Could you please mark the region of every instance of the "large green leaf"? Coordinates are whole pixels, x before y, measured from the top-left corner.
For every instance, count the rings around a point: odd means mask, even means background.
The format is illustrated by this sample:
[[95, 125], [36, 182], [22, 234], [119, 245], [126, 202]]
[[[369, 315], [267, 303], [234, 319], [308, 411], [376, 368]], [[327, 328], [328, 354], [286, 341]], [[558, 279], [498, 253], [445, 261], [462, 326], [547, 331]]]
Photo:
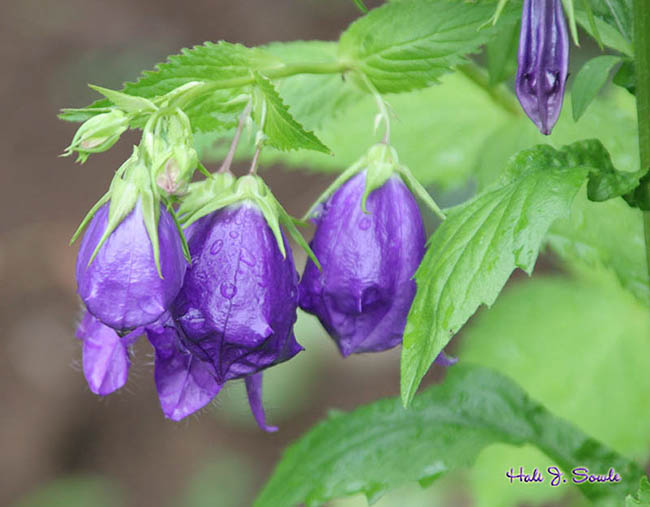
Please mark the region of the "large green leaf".
[[519, 153], [509, 163], [499, 181], [469, 201], [449, 210], [446, 219], [431, 238], [424, 258], [415, 275], [418, 287], [407, 321], [404, 333], [401, 368], [401, 391], [405, 405], [411, 401], [422, 378], [433, 361], [460, 328], [481, 304], [492, 305], [515, 267], [531, 273], [544, 237], [550, 226], [556, 219], [567, 215], [576, 194], [593, 168], [609, 168], [610, 161], [599, 142], [577, 142], [558, 151], [545, 144]]
[[452, 0], [413, 0], [408, 2], [392, 2], [373, 10], [352, 24], [342, 35], [339, 42], [340, 58], [352, 67], [360, 69], [380, 92], [401, 92], [430, 86], [453, 67], [464, 61], [466, 55], [474, 52], [498, 32], [514, 23], [518, 15], [518, 7], [513, 5], [506, 6], [496, 27], [487, 22], [494, 12], [495, 3], [483, 1], [469, 3]]
[[[460, 361], [476, 362], [488, 367], [496, 368], [513, 379], [534, 398], [554, 413], [573, 422], [584, 431], [617, 451], [643, 462], [650, 456], [650, 407], [644, 401], [650, 391], [650, 378], [646, 373], [650, 347], [650, 313], [616, 284], [612, 277], [582, 278], [537, 276], [530, 279], [520, 279], [509, 285], [490, 310], [477, 315], [463, 332], [457, 352]], [[550, 466], [548, 459], [533, 453], [523, 454], [521, 450], [503, 446], [498, 453], [492, 449], [483, 453], [469, 474], [475, 493], [478, 507], [528, 505], [540, 505], [542, 499], [548, 502], [567, 492], [565, 488], [558, 488], [554, 495], [543, 485], [539, 488], [522, 487], [515, 498], [511, 496], [512, 485], [494, 480], [494, 472], [516, 464], [527, 469]], [[623, 504], [621, 498], [614, 505]]]
[[388, 490], [408, 481], [420, 481], [424, 486], [448, 471], [470, 465], [484, 447], [497, 442], [519, 445], [529, 443], [537, 446], [567, 471], [577, 466], [587, 466], [592, 470], [607, 470], [612, 466], [623, 476], [620, 484], [588, 485], [582, 488], [583, 493], [594, 499], [615, 495], [622, 499], [627, 493], [636, 489], [641, 472], [638, 466], [590, 438], [565, 421], [554, 416], [538, 403], [532, 400], [511, 380], [489, 369], [468, 365], [459, 365], [451, 368], [443, 384], [430, 388], [417, 398], [410, 409], [403, 409], [398, 398], [382, 400], [359, 408], [348, 414], [334, 413], [289, 447], [254, 504], [258, 507], [300, 504], [317, 505], [333, 498], [363, 492], [371, 502]]
[[583, 193], [575, 201], [568, 217], [557, 221], [552, 227], [547, 237], [547, 242], [552, 251], [571, 264], [577, 263], [592, 268], [602, 267], [615, 274], [623, 287], [633, 294], [638, 300], [650, 307], [650, 278], [647, 271], [642, 212], [637, 209], [630, 208], [621, 198], [602, 203], [595, 203], [588, 200]]

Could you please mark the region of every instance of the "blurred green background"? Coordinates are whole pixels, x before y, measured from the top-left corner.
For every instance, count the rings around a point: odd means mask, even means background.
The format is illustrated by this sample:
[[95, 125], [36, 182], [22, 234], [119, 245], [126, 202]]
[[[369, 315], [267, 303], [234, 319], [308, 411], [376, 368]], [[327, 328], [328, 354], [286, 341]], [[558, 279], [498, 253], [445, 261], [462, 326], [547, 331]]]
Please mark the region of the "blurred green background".
[[[172, 2], [168, 0], [4, 0], [0, 5], [0, 54], [2, 58], [0, 136], [0, 319], [0, 505], [41, 506], [248, 506], [285, 447], [333, 408], [346, 409], [399, 392], [399, 350], [342, 360], [316, 320], [301, 313], [295, 334], [307, 351], [266, 374], [265, 401], [269, 422], [281, 427], [277, 434], [263, 434], [252, 421], [241, 383], [226, 387], [210, 407], [180, 423], [167, 422], [160, 412], [153, 382], [152, 350], [143, 339], [136, 347], [129, 382], [121, 391], [102, 400], [88, 392], [80, 366], [81, 349], [73, 334], [80, 307], [75, 293], [74, 264], [77, 247], [67, 244], [80, 219], [105, 189], [137, 137], [131, 134], [108, 153], [93, 157], [84, 167], [59, 157], [77, 127], [56, 119], [59, 108], [82, 106], [94, 98], [86, 82], [114, 88], [184, 47], [219, 38], [254, 46], [274, 40], [315, 39], [334, 40], [358, 13], [351, 0], [264, 0]], [[650, 455], [650, 379], [646, 363], [650, 353], [650, 317], [646, 308], [623, 289], [609, 273], [566, 266], [551, 255], [542, 256], [533, 279], [517, 274], [492, 310], [481, 310], [463, 333], [452, 342], [449, 353], [503, 370], [553, 411], [619, 451], [643, 461]], [[570, 487], [551, 489], [544, 485], [511, 486], [504, 476], [509, 467], [544, 468], [553, 464], [535, 449], [494, 446], [481, 453], [476, 468], [449, 475], [427, 490], [411, 484], [382, 498], [377, 506], [582, 505], [584, 501]], [[444, 205], [466, 197], [472, 186], [463, 186], [471, 170], [479, 186], [501, 166], [504, 151], [508, 155], [524, 143], [512, 133], [488, 141], [494, 148], [483, 153], [467, 134], [459, 152], [447, 151], [448, 138], [402, 136], [414, 149], [441, 147], [429, 155], [444, 174], [437, 183], [453, 191], [439, 198]], [[280, 165], [266, 168], [263, 175], [289, 212], [300, 216], [332, 179], [332, 174], [289, 172]], [[469, 102], [441, 99], [450, 111], [475, 127], [500, 121], [489, 109], [480, 109], [481, 124], [474, 121], [483, 98], [475, 96]], [[622, 166], [633, 164], [634, 138], [608, 145]], [[585, 130], [566, 117], [565, 138], [579, 138]], [[365, 506], [365, 499], [358, 497], [332, 502], [332, 506]], [[630, 118], [629, 99], [617, 99], [625, 126]], [[440, 381], [445, 372], [436, 365], [424, 383]], [[592, 120], [594, 135], [618, 127]], [[423, 129], [436, 120], [436, 110], [423, 113]], [[407, 96], [394, 100], [398, 110], [410, 106]], [[360, 151], [370, 142], [368, 131], [363, 131]], [[299, 268], [305, 263], [303, 254], [295, 250]]]

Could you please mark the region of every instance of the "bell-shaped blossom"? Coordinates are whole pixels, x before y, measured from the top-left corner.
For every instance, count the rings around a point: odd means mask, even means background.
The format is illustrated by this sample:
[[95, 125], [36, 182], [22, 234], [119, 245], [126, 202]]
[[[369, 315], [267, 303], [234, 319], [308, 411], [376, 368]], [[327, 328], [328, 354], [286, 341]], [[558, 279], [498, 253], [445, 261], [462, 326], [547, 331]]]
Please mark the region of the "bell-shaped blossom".
[[93, 393], [103, 396], [110, 394], [119, 389], [126, 383], [130, 366], [129, 347], [135, 340], [142, 330], [138, 330], [124, 337], [120, 337], [115, 330], [103, 324], [86, 311], [77, 329], [76, 335], [82, 342], [82, 359], [83, 371], [89, 387]]
[[345, 183], [323, 204], [315, 217], [316, 229], [311, 246], [322, 266], [321, 271], [309, 260], [300, 284], [300, 307], [306, 311], [316, 315], [337, 344], [343, 357], [354, 353], [386, 350], [401, 343], [407, 316], [416, 291], [416, 285], [413, 276], [424, 254], [425, 248], [425, 231], [416, 200], [398, 175], [393, 175], [380, 187], [371, 192], [366, 201], [367, 214], [362, 211], [361, 202], [364, 192], [366, 175], [365, 171], [356, 175]]
[[93, 259], [93, 255], [107, 227], [109, 218], [109, 203], [104, 204], [95, 214], [88, 226], [83, 238], [77, 259], [76, 272], [79, 293], [89, 312], [105, 324], [119, 331], [128, 330], [151, 323], [159, 319], [179, 292], [187, 265], [183, 255], [182, 244], [173, 219], [167, 210], [161, 205], [158, 223], [158, 237], [160, 253], [160, 274], [157, 270], [152, 243], [145, 224], [141, 202], [139, 198], [132, 210], [110, 234]]
[[526, 113], [544, 135], [549, 135], [557, 120], [561, 111], [568, 72], [569, 54], [569, 37], [561, 0], [524, 0], [523, 6], [518, 54], [518, 67], [515, 84], [517, 97]]
[[302, 350], [293, 333], [297, 307], [297, 275], [289, 246], [283, 236], [286, 258], [282, 255], [275, 237], [259, 208], [251, 202], [243, 201], [206, 215], [195, 223], [188, 244], [193, 263], [186, 274], [182, 289], [172, 306], [171, 312], [188, 347], [193, 354], [214, 365], [217, 381], [221, 384], [233, 378], [244, 378], [275, 364], [289, 359]]

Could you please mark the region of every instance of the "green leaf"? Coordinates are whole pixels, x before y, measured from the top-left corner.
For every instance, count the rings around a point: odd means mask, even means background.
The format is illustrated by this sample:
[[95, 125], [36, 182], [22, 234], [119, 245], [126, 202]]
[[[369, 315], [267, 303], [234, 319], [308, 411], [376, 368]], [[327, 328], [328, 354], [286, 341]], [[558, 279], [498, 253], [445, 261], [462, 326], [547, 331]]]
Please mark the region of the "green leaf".
[[[261, 92], [263, 105], [256, 107], [256, 112], [259, 116], [261, 125], [270, 145], [280, 150], [287, 150], [306, 149], [329, 153], [331, 152], [312, 132], [308, 131], [293, 118], [271, 81], [259, 74], [255, 74], [257, 89]], [[264, 108], [264, 112], [260, 113], [259, 108]]]
[[[589, 16], [588, 12], [581, 5], [576, 5], [575, 12], [576, 19], [579, 25], [596, 40], [600, 40], [605, 46], [609, 47], [629, 56], [633, 56], [633, 50], [631, 42], [631, 38], [622, 33], [616, 22], [616, 18], [608, 14], [604, 10], [597, 7], [597, 2], [590, 1], [590, 5], [593, 10], [593, 18]], [[594, 30], [594, 24], [597, 31]], [[627, 33], [631, 34], [631, 31]]]
[[573, 115], [574, 121], [577, 121], [582, 115], [601, 89], [605, 84], [613, 67], [621, 61], [621, 57], [609, 55], [602, 55], [594, 58], [585, 63], [577, 75], [572, 84], [571, 93], [573, 109]]
[[339, 54], [341, 59], [364, 73], [380, 93], [407, 91], [430, 86], [453, 67], [465, 61], [465, 56], [476, 51], [503, 26], [514, 22], [518, 15], [518, 8], [510, 3], [504, 7], [499, 25], [495, 27], [488, 23], [494, 11], [494, 4], [486, 1], [469, 3], [444, 0], [415, 0], [407, 2], [393, 2], [374, 9], [351, 25], [342, 35], [339, 42]]
[[507, 26], [499, 27], [501, 28], [493, 39], [487, 43], [486, 47], [487, 61], [487, 67], [490, 85], [494, 86], [504, 81], [516, 73], [517, 63], [516, 59], [519, 40], [519, 34], [520, 28], [518, 23], [512, 23]]
[[616, 275], [622, 286], [636, 297], [641, 302], [650, 307], [650, 277], [647, 272], [645, 254], [643, 220], [641, 210], [630, 208], [621, 198], [601, 203], [590, 202], [582, 192], [574, 202], [569, 216], [554, 223], [547, 238], [547, 242], [553, 252], [571, 265], [604, 269]]
[[[239, 80], [249, 81], [251, 69], [263, 71], [281, 65], [280, 61], [270, 53], [258, 48], [248, 48], [242, 45], [221, 41], [217, 43], [207, 42], [189, 49], [183, 49], [180, 54], [170, 56], [167, 62], [158, 65], [154, 71], [145, 71], [137, 82], [126, 82], [122, 92], [128, 95], [149, 98], [153, 98], [164, 95], [183, 85], [192, 82], [212, 82], [217, 81], [235, 83]], [[202, 131], [209, 131], [229, 129], [237, 125], [238, 116], [243, 108], [242, 103], [232, 102], [243, 90], [234, 85], [232, 88], [214, 91], [201, 97], [183, 109], [191, 120], [193, 128]], [[64, 112], [59, 116], [65, 120], [76, 121], [85, 118], [81, 110], [74, 110], [69, 113]], [[105, 107], [111, 103], [103, 99], [86, 108], [87, 116], [94, 115], [96, 109]]]
[[499, 442], [514, 445], [529, 443], [537, 446], [566, 470], [579, 466], [587, 466], [594, 470], [605, 470], [613, 466], [623, 477], [622, 484], [586, 485], [581, 492], [593, 499], [605, 498], [611, 495], [623, 496], [635, 487], [642, 472], [638, 466], [590, 438], [565, 421], [554, 416], [538, 403], [532, 400], [511, 380], [489, 369], [464, 364], [452, 367], [443, 384], [431, 387], [416, 399], [409, 410], [403, 409], [398, 398], [386, 399], [358, 408], [351, 413], [331, 415], [288, 448], [255, 503], [256, 507], [300, 504], [317, 505], [334, 498], [363, 492], [371, 503], [388, 490], [408, 481], [419, 481], [425, 485], [449, 471], [471, 465], [480, 451], [488, 445]]
[[624, 60], [621, 66], [613, 77], [613, 83], [627, 90], [634, 95], [636, 94], [636, 74], [634, 64], [634, 62], [630, 60]]
[[460, 328], [482, 303], [491, 306], [514, 269], [519, 268], [531, 274], [543, 239], [551, 224], [558, 218], [567, 215], [574, 198], [592, 168], [596, 168], [603, 164], [602, 151], [598, 142], [584, 142], [568, 146], [559, 151], [545, 145], [522, 151], [511, 159], [499, 181], [469, 201], [448, 211], [447, 218], [438, 228], [429, 243], [426, 254], [415, 275], [418, 287], [416, 295], [409, 313], [404, 333], [401, 368], [401, 393], [405, 405], [411, 401], [422, 378], [434, 360]]
[[[326, 122], [338, 116], [348, 108], [364, 98], [365, 94], [356, 87], [337, 74], [297, 74], [274, 82], [280, 95], [288, 105], [292, 115], [309, 129], [318, 129]], [[316, 63], [335, 63], [337, 59], [337, 43], [313, 40], [309, 41], [274, 42], [263, 48], [278, 58], [288, 65], [307, 62]]]
[[634, 496], [630, 495], [626, 497], [625, 507], [644, 506], [650, 506], [650, 483], [645, 475], [641, 479], [638, 492]]
[[[556, 415], [572, 422], [586, 433], [621, 453], [642, 463], [646, 462], [650, 445], [650, 411], [643, 401], [650, 390], [650, 378], [647, 374], [647, 359], [650, 355], [650, 312], [619, 287], [613, 277], [601, 272], [597, 277], [585, 270], [571, 278], [547, 271], [531, 279], [519, 278], [510, 282], [491, 310], [476, 315], [465, 329], [456, 352], [461, 361], [475, 362], [490, 368], [495, 368], [515, 381], [531, 396]], [[563, 503], [557, 494], [551, 498], [548, 491], [536, 491], [523, 484], [519, 496], [506, 503], [506, 495], [513, 486], [493, 479], [495, 470], [509, 469], [513, 464], [529, 469], [555, 464], [540, 456], [520, 456], [520, 450], [503, 446], [501, 454], [484, 460], [484, 452], [470, 473], [470, 483], [475, 486], [476, 507], [536, 505], [575, 505], [565, 498]], [[560, 495], [567, 493], [566, 488], [555, 488]], [[621, 505], [623, 495], [610, 505]], [[542, 490], [554, 489], [542, 486]]]

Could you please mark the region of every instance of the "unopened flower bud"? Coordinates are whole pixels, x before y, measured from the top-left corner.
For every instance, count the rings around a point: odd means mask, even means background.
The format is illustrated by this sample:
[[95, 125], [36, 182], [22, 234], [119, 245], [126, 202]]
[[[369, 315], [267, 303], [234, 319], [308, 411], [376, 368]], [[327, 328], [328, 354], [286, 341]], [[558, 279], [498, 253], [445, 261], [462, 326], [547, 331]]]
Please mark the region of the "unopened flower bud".
[[565, 87], [568, 74], [569, 50], [569, 37], [561, 0], [524, 0], [522, 15], [520, 39], [518, 53], [518, 67], [515, 84], [517, 96], [525, 112], [543, 134], [548, 135], [557, 121], [562, 107]]
[[91, 153], [97, 153], [106, 151], [114, 145], [118, 140], [123, 132], [127, 130], [129, 122], [127, 117], [121, 110], [115, 109], [107, 113], [103, 113], [95, 116], [83, 123], [76, 133], [71, 144], [65, 150], [64, 155], [67, 156], [75, 152], [79, 153], [77, 161], [84, 163]]
[[149, 236], [143, 214], [142, 198], [137, 198], [136, 204], [97, 250], [109, 222], [109, 203], [104, 204], [94, 215], [84, 235], [77, 259], [76, 272], [79, 293], [89, 312], [105, 324], [117, 330], [127, 330], [154, 322], [163, 314], [180, 289], [187, 264], [184, 258], [181, 242], [174, 220], [163, 205], [159, 205], [158, 236], [160, 255], [160, 275], [157, 269], [152, 242]]
[[365, 170], [347, 181], [324, 203], [314, 220], [317, 226], [311, 246], [322, 266], [321, 271], [309, 260], [301, 281], [299, 302], [302, 309], [316, 315], [337, 344], [343, 357], [353, 353], [376, 351], [392, 348], [401, 342], [406, 320], [416, 289], [413, 276], [425, 252], [425, 231], [416, 200], [398, 175], [394, 174], [381, 186], [370, 193], [366, 201], [367, 213], [362, 212], [361, 202], [366, 186]]
[[195, 222], [189, 242], [192, 265], [188, 268], [182, 288], [172, 307], [172, 313], [192, 352], [213, 363], [216, 369], [216, 378], [219, 383], [236, 378], [243, 378], [294, 356], [303, 349], [295, 340], [293, 329], [297, 307], [297, 275], [289, 246], [283, 237], [287, 257], [282, 255], [275, 237], [259, 208], [255, 204], [245, 201], [227, 207], [207, 215]]

